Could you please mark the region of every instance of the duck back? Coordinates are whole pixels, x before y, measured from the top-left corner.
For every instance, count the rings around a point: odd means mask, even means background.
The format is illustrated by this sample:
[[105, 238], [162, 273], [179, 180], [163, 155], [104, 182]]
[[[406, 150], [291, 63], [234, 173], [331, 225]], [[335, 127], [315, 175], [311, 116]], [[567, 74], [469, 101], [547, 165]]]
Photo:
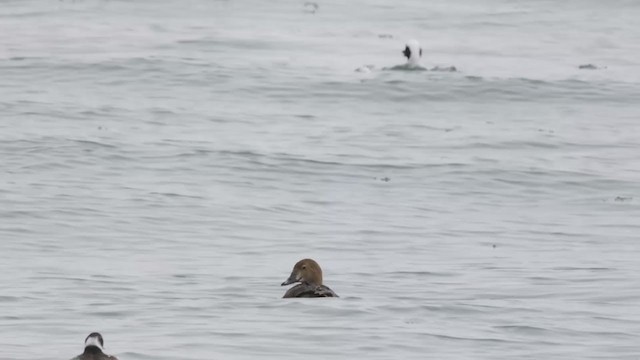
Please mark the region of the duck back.
[[328, 287], [324, 285], [317, 286], [303, 283], [295, 286], [289, 289], [282, 298], [304, 298], [327, 297], [339, 297], [336, 293]]
[[77, 356], [70, 360], [118, 360], [116, 357], [112, 356], [102, 353], [97, 353], [95, 354], [82, 354]]

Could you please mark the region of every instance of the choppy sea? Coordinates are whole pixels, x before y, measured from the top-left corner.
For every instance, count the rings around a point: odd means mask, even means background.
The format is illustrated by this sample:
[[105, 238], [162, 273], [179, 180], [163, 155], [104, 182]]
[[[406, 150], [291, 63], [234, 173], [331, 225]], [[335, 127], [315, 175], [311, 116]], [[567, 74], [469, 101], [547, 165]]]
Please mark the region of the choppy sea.
[[[82, 352], [84, 337], [94, 330], [103, 333], [106, 351], [122, 360], [195, 359], [640, 359], [640, 11], [638, 1], [514, 1], [506, 0], [408, 1], [232, 1], [69, 1], [3, 0], [0, 9], [0, 360], [68, 359]], [[280, 286], [297, 260], [311, 256], [323, 267], [325, 283], [341, 296], [337, 299], [280, 299], [287, 288]], [[409, 38], [421, 41], [424, 67], [455, 66], [458, 72], [384, 70], [404, 62], [401, 51]], [[353, 71], [372, 64], [370, 73]]]

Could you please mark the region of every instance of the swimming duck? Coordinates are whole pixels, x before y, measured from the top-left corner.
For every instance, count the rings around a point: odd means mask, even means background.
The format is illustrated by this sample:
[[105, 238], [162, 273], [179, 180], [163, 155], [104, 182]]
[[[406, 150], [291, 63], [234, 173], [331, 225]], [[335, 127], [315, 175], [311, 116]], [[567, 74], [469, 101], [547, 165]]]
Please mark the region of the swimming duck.
[[408, 41], [402, 53], [407, 59], [407, 66], [419, 67], [420, 58], [422, 57], [422, 49], [418, 41], [414, 39]]
[[283, 298], [293, 298], [300, 297], [304, 298], [313, 297], [337, 297], [339, 296], [323, 283], [322, 271], [317, 262], [311, 259], [303, 259], [296, 263], [288, 279], [281, 284], [281, 286], [285, 286], [294, 283], [300, 282], [301, 283], [291, 288], [284, 294]]
[[397, 65], [390, 68], [385, 68], [382, 70], [389, 70], [412, 71], [425, 71], [429, 69], [420, 66], [420, 61], [422, 54], [422, 49], [418, 41], [413, 39], [408, 41], [402, 53], [407, 59], [406, 63], [401, 65]]
[[[418, 41], [414, 39], [408, 41], [402, 53], [407, 59], [406, 63], [401, 65], [397, 65], [390, 68], [385, 68], [385, 70], [417, 71], [427, 71], [428, 69], [420, 65], [422, 54], [422, 49]], [[451, 72], [456, 72], [457, 70], [455, 66], [435, 66], [430, 71]]]
[[94, 332], [89, 334], [85, 340], [85, 348], [83, 353], [70, 360], [118, 360], [116, 357], [108, 355], [103, 352], [104, 348], [104, 341], [101, 333]]

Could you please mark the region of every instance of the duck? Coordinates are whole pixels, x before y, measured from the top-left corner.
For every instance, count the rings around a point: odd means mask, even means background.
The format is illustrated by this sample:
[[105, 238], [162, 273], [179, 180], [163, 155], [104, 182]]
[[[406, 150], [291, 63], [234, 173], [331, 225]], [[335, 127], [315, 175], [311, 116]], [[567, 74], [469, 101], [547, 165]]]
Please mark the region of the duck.
[[312, 259], [307, 258], [299, 261], [295, 264], [291, 273], [287, 280], [285, 280], [280, 286], [284, 286], [296, 283], [300, 283], [295, 286], [287, 290], [283, 297], [284, 298], [303, 298], [326, 297], [339, 297], [336, 293], [327, 286], [323, 284], [323, 280], [322, 271], [318, 263]]
[[407, 59], [406, 63], [401, 65], [397, 65], [390, 68], [385, 68], [382, 70], [389, 70], [412, 71], [427, 71], [428, 69], [420, 65], [420, 61], [422, 56], [422, 49], [418, 41], [414, 39], [407, 41], [404, 49], [402, 53]]
[[[407, 59], [406, 63], [401, 65], [397, 65], [390, 68], [385, 68], [385, 70], [415, 71], [427, 71], [428, 69], [420, 65], [420, 63], [423, 52], [419, 42], [414, 39], [410, 39], [406, 44], [404, 49], [402, 53]], [[450, 72], [457, 72], [456, 66], [436, 66], [429, 70], [431, 71]]]
[[407, 59], [406, 66], [415, 67], [420, 67], [419, 63], [422, 56], [422, 49], [418, 41], [414, 39], [410, 39], [407, 43], [402, 53]]
[[70, 360], [118, 360], [116, 357], [108, 355], [104, 353], [104, 342], [103, 338], [101, 334], [97, 332], [93, 332], [89, 334], [85, 340], [85, 347], [83, 353]]
[[[402, 53], [407, 59], [406, 63], [399, 65], [391, 67], [383, 67], [382, 70], [389, 70], [412, 71], [427, 71], [428, 69], [421, 66], [420, 61], [422, 54], [422, 49], [418, 41], [414, 39], [410, 39], [406, 44], [404, 49]], [[356, 72], [365, 73], [371, 73], [376, 69], [375, 65], [368, 64], [355, 69]]]

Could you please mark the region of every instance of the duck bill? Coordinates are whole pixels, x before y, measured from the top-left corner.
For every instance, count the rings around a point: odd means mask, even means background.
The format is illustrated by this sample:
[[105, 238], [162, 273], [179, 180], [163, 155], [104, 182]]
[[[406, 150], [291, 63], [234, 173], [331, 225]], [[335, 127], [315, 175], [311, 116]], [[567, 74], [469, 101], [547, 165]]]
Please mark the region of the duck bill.
[[292, 272], [288, 279], [284, 281], [281, 285], [282, 286], [284, 286], [289, 285], [300, 281], [297, 278], [296, 274]]

